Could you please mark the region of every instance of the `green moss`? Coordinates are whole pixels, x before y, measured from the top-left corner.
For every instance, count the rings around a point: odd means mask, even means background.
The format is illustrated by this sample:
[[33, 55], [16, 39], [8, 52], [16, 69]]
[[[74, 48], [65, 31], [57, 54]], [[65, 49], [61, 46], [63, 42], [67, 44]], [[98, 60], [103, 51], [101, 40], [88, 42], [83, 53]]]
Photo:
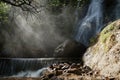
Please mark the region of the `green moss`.
[[109, 38], [110, 37], [112, 33], [110, 32], [107, 33], [103, 35], [101, 35], [100, 40], [102, 43], [105, 43], [108, 37]]
[[94, 44], [96, 40], [94, 37], [90, 39], [90, 44]]
[[90, 39], [91, 44], [92, 43], [95, 43], [97, 41], [99, 42], [93, 46], [92, 47], [92, 51], [91, 49], [92, 52], [90, 53], [95, 54], [101, 51], [103, 53], [108, 53], [113, 47], [114, 46], [119, 42], [116, 40], [116, 31], [120, 30], [120, 20], [118, 20], [110, 24], [106, 27], [104, 28], [100, 34], [100, 36], [97, 36], [100, 38], [94, 38], [94, 37]]
[[[109, 45], [112, 44], [112, 41], [110, 41], [111, 37], [113, 35], [113, 32], [115, 28], [116, 27], [115, 24], [113, 23], [104, 28], [100, 34], [100, 37], [99, 36], [93, 37], [90, 39], [90, 43], [91, 45], [94, 45], [98, 40], [99, 39], [100, 42], [103, 43], [101, 44], [103, 46], [105, 52], [108, 52], [110, 50], [110, 46]], [[96, 47], [93, 48], [93, 52], [95, 54], [99, 50], [99, 46], [96, 45]], [[99, 38], [98, 38], [99, 37]], [[108, 41], [109, 41], [109, 42]], [[107, 42], [108, 42], [108, 43]], [[109, 42], [110, 42], [110, 43]], [[109, 44], [108, 44], [109, 43]]]
[[91, 38], [90, 41], [90, 45], [94, 45], [98, 40], [98, 35], [96, 36]]
[[108, 53], [107, 52], [111, 49], [106, 45], [104, 45], [104, 52]]
[[109, 25], [101, 32], [100, 37], [100, 43], [101, 41], [104, 48], [104, 51], [107, 52], [112, 48], [112, 46], [116, 44], [115, 36], [114, 33], [118, 30], [120, 26], [118, 24], [119, 21], [116, 21], [114, 22]]
[[104, 43], [105, 43], [108, 37], [110, 37], [115, 28], [115, 22], [113, 22], [113, 23], [109, 25], [101, 32], [100, 37], [100, 41]]

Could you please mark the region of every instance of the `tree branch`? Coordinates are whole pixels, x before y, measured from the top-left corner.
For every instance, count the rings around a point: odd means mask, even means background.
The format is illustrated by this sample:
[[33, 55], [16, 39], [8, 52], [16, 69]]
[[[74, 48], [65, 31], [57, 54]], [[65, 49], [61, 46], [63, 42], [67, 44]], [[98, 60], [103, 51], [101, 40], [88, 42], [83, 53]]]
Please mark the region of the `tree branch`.
[[35, 7], [35, 3], [33, 6], [32, 3], [34, 0], [1, 0], [1, 2], [12, 5], [12, 6], [19, 7], [24, 11], [28, 11], [32, 12], [30, 11], [35, 12], [40, 12], [38, 11], [37, 11], [37, 7]]

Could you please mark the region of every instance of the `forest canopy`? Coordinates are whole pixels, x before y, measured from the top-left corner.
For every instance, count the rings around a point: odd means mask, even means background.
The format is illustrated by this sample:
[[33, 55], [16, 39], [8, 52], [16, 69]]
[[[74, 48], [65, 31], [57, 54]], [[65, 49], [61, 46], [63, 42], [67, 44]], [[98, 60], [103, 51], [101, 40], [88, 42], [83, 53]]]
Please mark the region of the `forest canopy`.
[[[37, 11], [37, 6], [40, 4], [36, 4], [40, 1], [34, 0], [1, 0], [0, 3], [2, 2], [8, 4], [12, 5], [13, 6], [20, 7], [22, 10], [29, 11], [32, 9], [35, 9], [33, 10]], [[73, 6], [78, 6], [76, 5], [82, 6], [90, 1], [91, 0], [47, 0], [48, 4], [53, 7], [58, 6], [65, 6], [69, 4], [71, 4]], [[79, 3], [79, 4], [78, 5], [78, 3]], [[41, 7], [42, 7], [42, 6], [41, 5]]]
[[9, 8], [7, 4], [5, 3], [0, 2], [0, 22], [8, 20], [7, 19], [7, 17]]
[[9, 12], [10, 7], [13, 6], [11, 7], [16, 7], [20, 8], [24, 11], [31, 12], [33, 13], [34, 11], [35, 13], [38, 12], [36, 13], [40, 12], [40, 9], [38, 8], [45, 7], [46, 7], [46, 5], [52, 8], [55, 8], [55, 10], [59, 10], [59, 8], [61, 8], [65, 6], [69, 5], [73, 7], [80, 7], [84, 6], [84, 5], [89, 3], [90, 0], [47, 0], [47, 4], [45, 5], [39, 5], [39, 1], [37, 0], [1, 0], [0, 3], [0, 22], [7, 20], [7, 16]]

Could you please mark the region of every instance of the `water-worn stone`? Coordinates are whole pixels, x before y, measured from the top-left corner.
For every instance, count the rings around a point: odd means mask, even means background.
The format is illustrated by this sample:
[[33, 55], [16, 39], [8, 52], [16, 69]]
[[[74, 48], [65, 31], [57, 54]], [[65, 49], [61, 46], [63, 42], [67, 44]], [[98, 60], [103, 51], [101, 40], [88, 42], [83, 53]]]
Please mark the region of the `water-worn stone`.
[[[86, 73], [91, 74], [91, 70], [92, 71], [88, 66], [84, 66], [79, 63], [67, 64], [69, 63], [61, 63], [59, 64], [54, 64], [49, 67], [50, 72], [50, 73], [55, 75], [55, 76], [59, 76], [64, 74], [68, 74], [81, 75], [85, 73], [88, 74]], [[49, 72], [47, 72], [47, 74], [48, 75], [50, 74], [48, 74]], [[59, 68], [59, 69], [58, 70], [58, 68]], [[48, 76], [47, 76], [47, 77], [48, 77]]]
[[100, 73], [98, 74], [103, 75], [107, 77], [112, 76], [110, 77], [115, 77], [119, 75], [120, 75], [120, 20], [118, 20], [114, 22], [108, 25], [108, 26], [103, 29], [99, 36], [98, 41], [97, 43], [89, 48], [85, 54], [83, 60], [84, 58], [84, 62], [86, 66], [87, 65], [94, 70], [100, 71], [98, 72]]
[[83, 65], [74, 63], [72, 64], [71, 64], [70, 68], [79, 68]]
[[65, 41], [61, 44], [55, 49], [54, 53], [56, 57], [81, 57], [86, 50], [87, 47], [82, 44], [77, 42], [74, 40], [67, 40]]

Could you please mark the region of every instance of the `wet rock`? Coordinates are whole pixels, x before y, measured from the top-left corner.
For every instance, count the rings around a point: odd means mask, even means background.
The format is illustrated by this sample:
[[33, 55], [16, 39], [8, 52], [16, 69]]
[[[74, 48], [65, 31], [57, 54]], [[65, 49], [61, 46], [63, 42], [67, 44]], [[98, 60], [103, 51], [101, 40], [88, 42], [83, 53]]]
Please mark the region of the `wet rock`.
[[70, 68], [80, 68], [82, 66], [79, 62], [78, 64], [74, 63], [72, 64], [71, 64]]
[[89, 73], [87, 72], [92, 71], [92, 69], [88, 66], [84, 66], [83, 68], [84, 72]]
[[48, 68], [53, 69], [54, 69], [54, 66], [52, 65]]
[[76, 68], [76, 64], [74, 63], [69, 67], [72, 68]]
[[58, 80], [57, 76], [53, 76], [50, 80]]
[[55, 57], [81, 57], [86, 50], [88, 48], [82, 44], [77, 42], [74, 40], [67, 40], [65, 41], [56, 48], [54, 52]]
[[48, 76], [49, 79], [53, 77], [54, 75], [54, 73], [49, 73]]
[[71, 73], [78, 75], [82, 75], [82, 71], [78, 69], [74, 68], [72, 69], [71, 69], [66, 72]]
[[71, 66], [69, 64], [65, 63], [64, 62], [64, 66], [60, 69], [64, 70], [69, 68]]
[[53, 64], [53, 69], [56, 70], [60, 70], [61, 68], [62, 67], [57, 64]]
[[92, 71], [88, 66], [84, 66], [84, 67], [79, 63], [74, 63], [70, 64], [66, 63], [62, 63], [58, 64], [54, 64], [49, 67], [50, 68], [52, 72], [50, 73], [52, 73], [56, 76], [62, 75], [65, 74], [70, 74], [81, 75], [85, 73], [87, 74], [88, 72], [88, 74], [92, 74], [92, 72], [90, 73], [90, 71]]
[[60, 76], [59, 75], [63, 74], [63, 70], [57, 70], [56, 72], [56, 76]]

